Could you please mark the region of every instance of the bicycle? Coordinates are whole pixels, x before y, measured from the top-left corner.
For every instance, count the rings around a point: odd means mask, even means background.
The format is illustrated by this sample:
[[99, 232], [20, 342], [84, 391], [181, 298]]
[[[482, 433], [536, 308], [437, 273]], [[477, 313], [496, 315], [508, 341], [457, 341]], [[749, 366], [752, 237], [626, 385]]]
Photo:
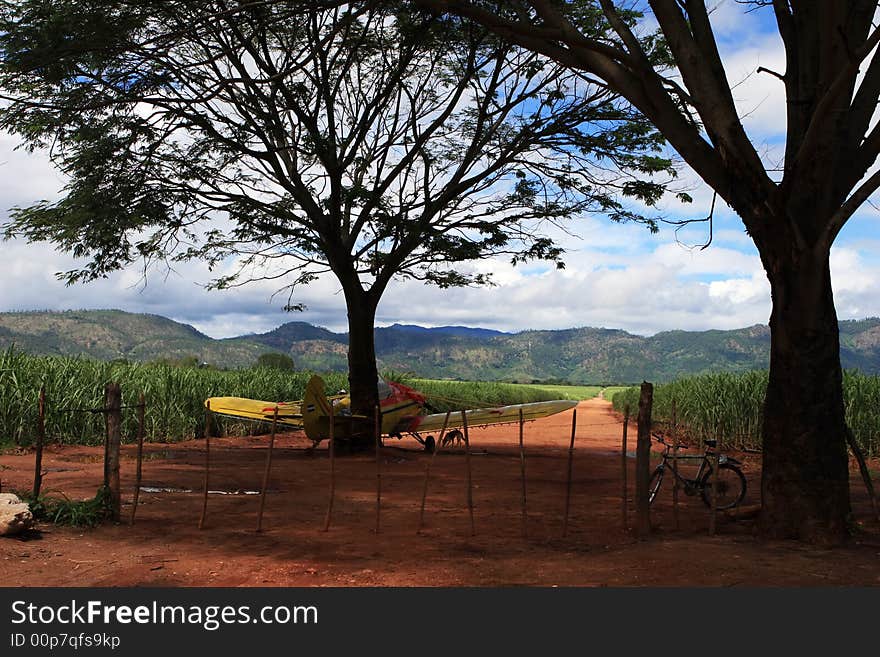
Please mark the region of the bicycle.
[[[672, 445], [664, 441], [662, 435], [652, 434], [657, 441], [665, 446], [662, 456], [662, 463], [656, 467], [652, 474], [649, 485], [649, 503], [653, 503], [661, 486], [666, 469], [669, 468], [675, 478], [683, 484], [685, 495], [692, 496], [700, 493], [704, 503], [711, 508], [712, 500], [712, 464], [710, 456], [714, 456], [717, 440], [703, 440], [706, 447], [702, 455], [688, 455], [678, 456], [677, 460], [700, 460], [700, 466], [694, 478], [683, 477], [671, 464], [672, 458], [669, 453]], [[740, 468], [741, 462], [724, 454], [719, 454], [719, 474], [716, 490], [717, 499], [716, 508], [721, 510], [733, 508], [743, 501], [746, 491], [746, 480]], [[686, 445], [679, 448], [687, 449]]]

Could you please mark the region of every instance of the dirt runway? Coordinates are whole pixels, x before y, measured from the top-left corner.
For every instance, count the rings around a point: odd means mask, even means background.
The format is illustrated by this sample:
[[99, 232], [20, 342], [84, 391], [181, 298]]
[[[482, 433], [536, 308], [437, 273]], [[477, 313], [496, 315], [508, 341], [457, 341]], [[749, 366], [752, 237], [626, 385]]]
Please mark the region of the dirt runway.
[[[376, 462], [373, 454], [337, 458], [337, 485], [331, 528], [323, 532], [329, 489], [329, 460], [325, 446], [312, 451], [302, 433], [280, 434], [276, 444], [262, 533], [256, 530], [260, 491], [268, 437], [229, 437], [211, 440], [212, 470], [206, 527], [198, 530], [203, 488], [204, 441], [146, 445], [142, 491], [135, 525], [108, 523], [92, 530], [59, 527], [43, 522], [29, 539], [0, 539], [0, 582], [7, 586], [742, 586], [880, 585], [880, 536], [855, 466], [852, 471], [855, 534], [850, 546], [826, 550], [793, 542], [757, 540], [751, 520], [720, 518], [716, 537], [708, 536], [708, 512], [698, 498], [683, 497], [680, 530], [673, 531], [669, 490], [663, 491], [651, 514], [655, 530], [650, 540], [640, 541], [621, 522], [621, 422], [604, 399], [579, 403], [568, 533], [562, 536], [571, 412], [526, 424], [527, 536], [522, 537], [520, 465], [516, 424], [471, 431], [474, 535], [466, 502], [466, 457], [461, 446], [439, 453], [433, 461], [423, 532], [416, 534], [425, 469], [431, 458], [414, 439], [388, 440], [381, 456], [382, 503], [379, 530], [376, 534]], [[45, 492], [83, 499], [93, 495], [102, 478], [102, 448], [51, 445], [44, 451]], [[33, 453], [0, 455], [0, 475], [4, 491], [31, 487]], [[123, 518], [130, 517], [135, 447], [125, 445], [122, 460]], [[756, 504], [760, 481], [760, 456], [742, 455], [750, 489], [745, 504]], [[633, 459], [629, 459], [629, 527], [634, 523]], [[635, 424], [629, 430], [631, 451], [635, 443]]]

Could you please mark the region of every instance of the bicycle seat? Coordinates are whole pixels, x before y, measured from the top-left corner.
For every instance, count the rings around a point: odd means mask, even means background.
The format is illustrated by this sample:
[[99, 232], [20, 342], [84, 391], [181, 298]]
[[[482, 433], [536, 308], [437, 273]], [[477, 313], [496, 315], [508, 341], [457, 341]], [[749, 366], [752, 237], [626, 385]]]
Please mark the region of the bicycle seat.
[[717, 446], [717, 440], [713, 439], [707, 439], [703, 441], [706, 446], [711, 447], [713, 448]]

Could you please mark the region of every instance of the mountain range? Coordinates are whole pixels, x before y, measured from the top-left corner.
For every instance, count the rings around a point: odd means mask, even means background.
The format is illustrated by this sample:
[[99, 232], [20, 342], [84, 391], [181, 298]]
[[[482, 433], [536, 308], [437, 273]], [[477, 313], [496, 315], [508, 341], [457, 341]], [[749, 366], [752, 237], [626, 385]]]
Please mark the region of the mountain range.
[[[614, 329], [585, 327], [560, 330], [532, 330], [513, 333], [459, 326], [429, 328], [397, 324], [374, 330], [380, 369], [410, 372], [421, 377], [530, 382], [535, 380], [580, 383], [632, 383], [644, 380], [660, 382], [684, 375], [720, 371], [733, 372], [767, 368], [769, 360], [769, 327], [760, 324], [736, 330], [668, 331], [645, 337]], [[345, 370], [348, 336], [303, 322], [288, 322], [269, 332], [215, 340], [190, 326], [157, 315], [129, 313], [117, 310], [90, 310], [86, 311], [33, 311], [0, 313], [0, 350], [11, 346], [35, 354], [80, 355], [101, 359], [124, 359], [140, 361], [194, 359], [222, 368], [250, 367], [262, 353], [275, 352], [290, 354], [298, 369]], [[841, 357], [844, 368], [880, 374], [880, 318], [840, 321]]]

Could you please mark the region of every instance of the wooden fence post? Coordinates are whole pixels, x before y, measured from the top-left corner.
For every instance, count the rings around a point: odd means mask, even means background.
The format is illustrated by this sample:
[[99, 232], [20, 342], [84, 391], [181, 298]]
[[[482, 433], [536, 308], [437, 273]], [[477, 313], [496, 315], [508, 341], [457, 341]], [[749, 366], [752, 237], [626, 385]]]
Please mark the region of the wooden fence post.
[[527, 539], [527, 509], [526, 486], [526, 466], [524, 448], [524, 421], [522, 407], [519, 410], [519, 442], [521, 473], [521, 525], [522, 537]]
[[105, 467], [106, 484], [109, 494], [109, 508], [111, 520], [118, 521], [120, 517], [120, 459], [121, 427], [122, 415], [121, 410], [122, 402], [120, 385], [116, 383], [108, 383], [105, 388], [105, 412], [107, 431], [106, 453], [107, 457]]
[[45, 385], [41, 385], [38, 401], [38, 420], [34, 475], [32, 495], [35, 502], [40, 493], [42, 482], [42, 459], [43, 447], [45, 440]]
[[143, 392], [140, 392], [137, 410], [138, 425], [137, 428], [137, 443], [136, 472], [134, 494], [130, 524], [134, 525], [139, 498], [139, 494], [142, 478], [142, 470], [143, 448], [145, 433], [145, 397]]
[[257, 532], [262, 532], [262, 522], [269, 479], [277, 427], [278, 415], [278, 406], [276, 405], [274, 409], [272, 426], [265, 467], [262, 485], [259, 511], [258, 515]]
[[461, 414], [466, 451], [465, 454], [466, 458], [467, 480], [467, 502], [470, 520], [471, 530], [471, 536], [475, 535], [475, 527], [473, 501], [472, 486], [472, 474], [469, 443], [469, 436], [466, 412], [462, 409]]
[[857, 461], [863, 482], [867, 491], [877, 523], [880, 525], [880, 512], [871, 477], [864, 456], [849, 427], [846, 427], [846, 438], [850, 448]]
[[673, 399], [672, 404], [671, 428], [673, 439], [673, 455], [672, 464], [673, 478], [672, 482], [673, 486], [672, 490], [673, 498], [673, 524], [674, 530], [678, 531], [680, 526], [679, 519], [679, 491], [678, 468], [678, 461], [679, 439], [677, 428], [676, 402]]
[[329, 422], [329, 445], [330, 477], [330, 485], [328, 506], [323, 531], [329, 531], [331, 521], [335, 492], [335, 448], [334, 444], [335, 440], [334, 434], [335, 426], [334, 407], [331, 399], [330, 401]]
[[421, 503], [418, 528], [416, 533], [419, 534], [423, 527], [424, 513], [430, 473], [434, 458], [437, 452], [441, 449], [450, 417], [452, 411], [447, 411], [441, 431], [435, 444], [435, 448], [431, 455], [426, 468]]
[[212, 415], [210, 407], [210, 402], [206, 401], [205, 421], [206, 427], [205, 438], [205, 465], [204, 482], [203, 505], [198, 527], [200, 530], [204, 528], [204, 524], [206, 519], [208, 496], [210, 463], [210, 431], [206, 429], [211, 426], [212, 420]]
[[377, 404], [375, 408], [375, 426], [376, 470], [376, 508], [375, 531], [377, 535], [380, 531], [381, 499], [381, 450], [382, 442], [381, 437], [382, 435], [381, 430], [382, 428], [381, 407]]
[[709, 523], [709, 535], [713, 537], [716, 531], [717, 509], [717, 505], [718, 483], [720, 471], [719, 466], [720, 462], [721, 444], [720, 430], [716, 429], [716, 442], [712, 461], [713, 475], [711, 485], [711, 507]]
[[568, 462], [566, 484], [565, 506], [562, 537], [566, 537], [567, 533], [572, 479], [573, 459], [577, 413], [577, 409], [573, 409], [570, 445], [568, 455]]
[[650, 524], [649, 493], [648, 489], [650, 472], [650, 446], [651, 416], [653, 396], [653, 384], [644, 381], [641, 385], [639, 404], [636, 461], [636, 498], [637, 520], [637, 535], [639, 539], [645, 539], [650, 534], [651, 528]]
[[628, 486], [627, 477], [628, 473], [627, 460], [627, 436], [628, 424], [630, 416], [630, 408], [628, 404], [624, 406], [624, 417], [622, 437], [621, 464], [622, 485], [621, 486], [621, 503], [622, 525], [625, 532], [628, 528]]

